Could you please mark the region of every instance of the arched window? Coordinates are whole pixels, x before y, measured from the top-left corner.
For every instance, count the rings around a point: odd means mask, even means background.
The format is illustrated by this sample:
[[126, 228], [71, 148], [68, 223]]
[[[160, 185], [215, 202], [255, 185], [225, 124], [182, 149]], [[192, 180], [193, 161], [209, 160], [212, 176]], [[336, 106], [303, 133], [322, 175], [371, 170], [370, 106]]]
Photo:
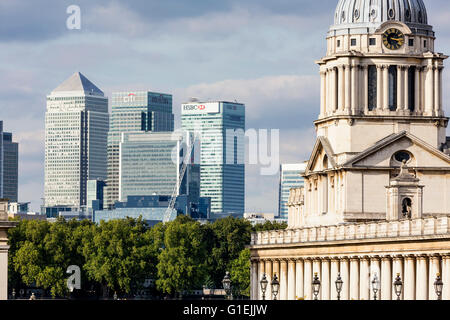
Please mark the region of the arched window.
[[404, 198], [402, 202], [402, 213], [404, 218], [411, 219], [412, 217], [412, 200], [409, 198]]
[[328, 158], [326, 154], [323, 159], [323, 169], [328, 169], [329, 165], [328, 162]]
[[377, 105], [377, 69], [375, 65], [370, 65], [368, 68], [368, 107], [369, 111], [376, 109]]
[[390, 111], [396, 111], [397, 109], [397, 75], [398, 77], [397, 70], [397, 66], [390, 66], [389, 69], [389, 107]]

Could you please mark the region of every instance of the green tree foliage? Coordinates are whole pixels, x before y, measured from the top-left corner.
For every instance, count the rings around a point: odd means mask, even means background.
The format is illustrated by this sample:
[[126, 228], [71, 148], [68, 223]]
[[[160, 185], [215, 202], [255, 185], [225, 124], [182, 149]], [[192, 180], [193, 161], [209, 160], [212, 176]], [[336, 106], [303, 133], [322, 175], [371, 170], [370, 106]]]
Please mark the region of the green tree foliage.
[[239, 257], [240, 254], [250, 242], [252, 228], [250, 222], [246, 220], [229, 217], [224, 219], [218, 220], [207, 226], [211, 229], [210, 236], [211, 240], [210, 251], [211, 276], [212, 279], [217, 288], [221, 288], [224, 275], [227, 271], [231, 272], [232, 267], [231, 262]]
[[99, 283], [105, 288], [115, 291], [125, 293], [131, 293], [133, 289], [138, 289], [146, 279], [155, 275], [155, 266], [158, 253], [155, 249], [151, 235], [146, 229], [145, 223], [141, 220], [125, 219], [127, 220], [114, 220], [107, 222], [101, 222], [94, 232], [91, 241], [84, 243], [83, 252], [85, 260], [84, 269], [89, 278]]
[[252, 228], [253, 232], [271, 231], [274, 230], [282, 230], [287, 228], [287, 223], [281, 223], [273, 221], [267, 221], [263, 224], [260, 224], [256, 225]]
[[53, 296], [63, 296], [67, 294], [67, 276], [66, 271], [68, 266], [82, 264], [84, 260], [81, 251], [88, 230], [92, 228], [92, 224], [89, 222], [77, 223], [79, 222], [67, 222], [61, 218], [56, 223], [50, 224], [45, 221], [22, 221], [17, 228], [10, 230], [10, 241], [11, 245], [10, 258], [13, 269], [13, 286], [22, 283], [29, 286], [33, 284], [46, 290]]
[[179, 216], [175, 221], [168, 223], [164, 235], [164, 247], [159, 256], [159, 262], [157, 266], [158, 272], [157, 286], [162, 292], [173, 295], [180, 292], [201, 288], [207, 274], [208, 267], [207, 262], [207, 257], [208, 253], [204, 227], [199, 223], [186, 216]]
[[249, 297], [250, 295], [250, 271], [251, 266], [250, 261], [250, 249], [245, 249], [240, 253], [239, 257], [231, 262], [231, 280], [233, 285], [234, 291], [234, 295]]
[[222, 288], [222, 280], [227, 270], [231, 273], [235, 294], [249, 297], [250, 267], [250, 251], [245, 248], [249, 245], [252, 232], [287, 228], [286, 224], [268, 222], [254, 227], [246, 220], [231, 217], [203, 225], [186, 216], [179, 216], [175, 221], [150, 228], [140, 219], [113, 220], [96, 225], [89, 221], [78, 222], [59, 219], [54, 224], [43, 221], [20, 221], [17, 227], [9, 230], [10, 253], [9, 257], [10, 285], [17, 289], [27, 286], [36, 286], [45, 290], [54, 297], [67, 295], [67, 268], [71, 265], [78, 265], [82, 271], [82, 290], [88, 290], [93, 286], [102, 288], [105, 297], [110, 291], [126, 294], [130, 294], [141, 288], [146, 279], [156, 279], [157, 289], [161, 292], [172, 295], [185, 291], [200, 289], [204, 285], [210, 288]]

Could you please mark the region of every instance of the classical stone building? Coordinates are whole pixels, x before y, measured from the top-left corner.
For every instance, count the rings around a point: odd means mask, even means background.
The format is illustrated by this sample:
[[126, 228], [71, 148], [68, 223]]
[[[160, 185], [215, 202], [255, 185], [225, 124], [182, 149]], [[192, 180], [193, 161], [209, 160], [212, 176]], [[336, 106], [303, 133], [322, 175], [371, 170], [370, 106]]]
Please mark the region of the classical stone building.
[[8, 222], [8, 200], [0, 199], [0, 300], [7, 300], [8, 296], [8, 253], [9, 249], [8, 242], [8, 230], [16, 226], [17, 222]]
[[[289, 226], [287, 230], [254, 234], [251, 241], [252, 261], [252, 299], [260, 299], [262, 295], [259, 282], [264, 273], [271, 280], [276, 273], [280, 281], [279, 299], [312, 298], [312, 279], [316, 272], [322, 284], [319, 299], [336, 299], [335, 282], [339, 273], [343, 281], [342, 299], [371, 299], [371, 283], [376, 273], [382, 289], [377, 293], [381, 299], [397, 299], [392, 284], [399, 273], [404, 284], [401, 297], [405, 299], [436, 299], [433, 283], [439, 273], [444, 283], [443, 297], [450, 300], [450, 165], [449, 138], [445, 136], [448, 120], [443, 113], [442, 88], [443, 61], [449, 57], [434, 51], [435, 34], [428, 22], [426, 9], [422, 0], [340, 0], [335, 15], [335, 23], [327, 34], [327, 55], [316, 63], [320, 66], [321, 84], [321, 101], [319, 119], [314, 123], [318, 136], [304, 175], [305, 187], [291, 190], [289, 205]], [[270, 287], [266, 297], [271, 297]]]

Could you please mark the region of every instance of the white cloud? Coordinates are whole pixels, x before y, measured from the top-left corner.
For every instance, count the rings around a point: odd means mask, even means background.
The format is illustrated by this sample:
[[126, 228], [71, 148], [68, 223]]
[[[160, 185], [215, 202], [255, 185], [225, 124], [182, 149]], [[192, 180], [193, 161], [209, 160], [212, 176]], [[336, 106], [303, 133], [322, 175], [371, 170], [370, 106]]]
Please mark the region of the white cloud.
[[303, 113], [316, 113], [316, 110], [311, 110], [319, 96], [319, 78], [314, 76], [279, 75], [281, 76], [269, 76], [256, 79], [244, 80], [226, 80], [214, 83], [204, 83], [188, 87], [178, 93], [186, 99], [193, 97], [206, 100], [210, 99], [232, 101], [236, 100], [246, 105], [246, 111], [247, 121], [251, 122], [266, 119], [275, 119], [283, 121], [275, 124], [272, 128], [286, 128], [286, 124], [292, 124], [292, 120], [301, 123], [302, 119], [292, 119], [295, 115], [299, 115]]

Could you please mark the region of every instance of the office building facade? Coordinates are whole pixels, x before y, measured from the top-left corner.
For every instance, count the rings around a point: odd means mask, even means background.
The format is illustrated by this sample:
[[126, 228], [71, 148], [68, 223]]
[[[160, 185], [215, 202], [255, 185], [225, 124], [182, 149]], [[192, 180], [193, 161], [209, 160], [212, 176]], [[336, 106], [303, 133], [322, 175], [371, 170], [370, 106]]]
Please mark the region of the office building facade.
[[57, 214], [52, 208], [63, 208], [63, 211], [69, 210], [78, 210], [87, 205], [87, 181], [99, 179], [105, 180], [107, 175], [107, 138], [109, 118], [108, 109], [108, 100], [100, 89], [80, 73], [76, 73], [52, 92], [47, 98], [47, 109], [45, 121], [45, 194], [44, 209], [46, 213]]
[[122, 133], [137, 132], [171, 132], [174, 128], [174, 116], [172, 112], [172, 95], [143, 91], [140, 92], [117, 92], [112, 94], [112, 109], [108, 139], [108, 171], [107, 186], [105, 190], [105, 207], [109, 208], [113, 208], [114, 203], [119, 200], [119, 149]]
[[160, 195], [171, 196], [177, 184], [179, 189], [176, 195], [188, 195], [194, 198], [198, 198], [200, 181], [199, 166], [194, 164], [187, 164], [187, 168], [182, 181], [179, 181], [180, 173], [187, 148], [185, 147], [190, 144], [191, 134], [174, 132], [168, 133], [154, 133], [136, 132], [134, 133], [123, 133], [119, 149], [119, 197], [120, 201], [124, 201], [130, 196], [145, 196]]
[[290, 190], [294, 188], [301, 188], [304, 184], [304, 178], [300, 175], [304, 174], [306, 167], [306, 163], [299, 164], [282, 164], [280, 167], [279, 197], [278, 215], [280, 219], [288, 219], [288, 202], [290, 194]]
[[18, 143], [13, 142], [13, 138], [12, 133], [4, 132], [3, 129], [3, 121], [0, 121], [0, 199], [7, 199], [12, 202], [18, 202]]
[[102, 180], [89, 180], [87, 184], [87, 211], [103, 210], [104, 204], [104, 190], [106, 183]]
[[200, 142], [200, 197], [211, 197], [211, 212], [215, 214], [243, 214], [245, 210], [245, 143], [244, 139], [245, 121], [245, 105], [237, 103], [219, 101], [206, 103], [194, 102], [182, 104], [181, 116], [183, 129], [198, 135]]

